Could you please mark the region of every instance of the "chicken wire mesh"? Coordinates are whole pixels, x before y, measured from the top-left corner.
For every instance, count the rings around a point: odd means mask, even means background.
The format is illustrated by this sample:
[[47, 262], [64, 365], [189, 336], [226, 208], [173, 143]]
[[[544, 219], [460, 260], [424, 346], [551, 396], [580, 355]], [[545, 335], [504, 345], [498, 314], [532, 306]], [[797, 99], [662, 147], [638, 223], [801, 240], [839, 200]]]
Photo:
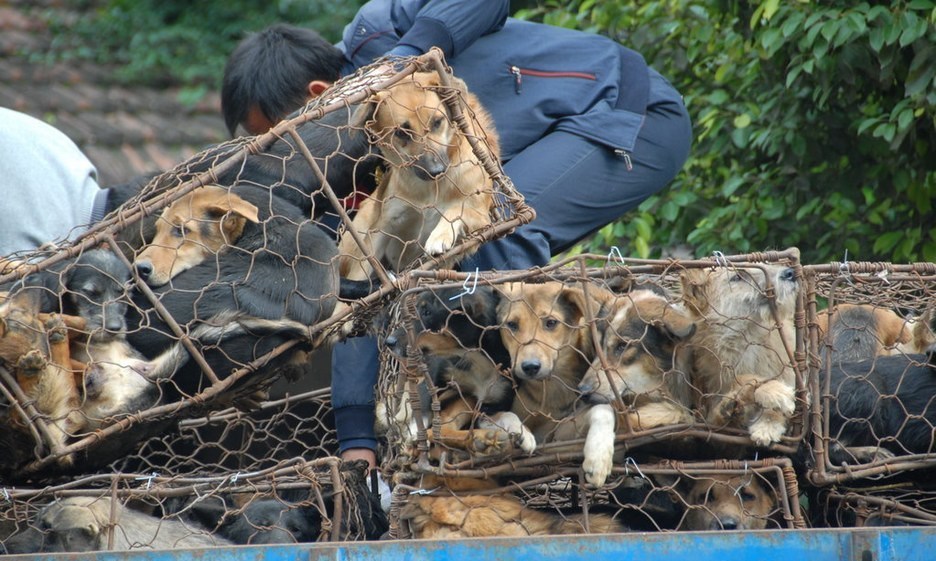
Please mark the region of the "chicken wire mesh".
[[570, 468], [557, 469], [533, 478], [517, 478], [507, 475], [484, 487], [460, 483], [429, 489], [418, 479], [397, 485], [390, 513], [390, 536], [404, 538], [482, 537], [488, 535], [515, 536], [649, 531], [750, 530], [806, 527], [797, 499], [799, 492], [795, 473], [788, 457], [746, 461], [678, 462], [662, 460], [644, 464], [631, 460], [615, 468], [608, 484], [600, 488], [586, 484], [580, 471]]
[[813, 400], [812, 411], [812, 463], [807, 475], [814, 484], [823, 485], [891, 474], [935, 466], [933, 431], [936, 427], [936, 409], [931, 405], [936, 388], [933, 378], [934, 325], [936, 265], [927, 263], [900, 265], [877, 263], [845, 263], [805, 266], [810, 348], [809, 366]]
[[893, 482], [865, 481], [863, 485], [846, 486], [839, 485], [821, 489], [816, 495], [816, 504], [813, 508], [813, 517], [817, 526], [844, 527], [921, 526], [936, 526], [936, 494], [926, 478]]
[[[595, 256], [583, 256], [539, 270], [471, 275], [426, 272], [418, 277], [384, 318], [381, 340], [385, 358], [378, 391], [378, 423], [386, 432], [385, 469], [469, 476], [512, 474], [562, 465], [584, 466], [588, 480], [600, 486], [611, 467], [636, 450], [681, 459], [752, 457], [756, 449], [793, 455], [803, 435], [806, 408], [805, 327], [798, 257], [795, 251], [688, 261], [605, 261], [604, 267], [587, 267]], [[771, 439], [752, 440], [764, 416], [771, 422]]]
[[[504, 234], [533, 216], [497, 162], [496, 135], [479, 108], [436, 51], [419, 58], [378, 63], [338, 82], [334, 88], [261, 136], [237, 139], [210, 148], [145, 183], [118, 187], [134, 194], [114, 212], [76, 238], [45, 251], [7, 257], [0, 285], [13, 290], [0, 307], [3, 320], [0, 363], [5, 423], [13, 430], [4, 436], [14, 453], [0, 462], [0, 476], [6, 480], [60, 473], [86, 472], [123, 455], [145, 437], [172, 429], [178, 420], [231, 406], [254, 408], [278, 376], [303, 376], [308, 353], [328, 340], [349, 335], [382, 298], [396, 291], [395, 279], [413, 267], [428, 268], [449, 264], [487, 240]], [[390, 232], [382, 222], [361, 223], [361, 218], [415, 203], [421, 226], [414, 231]], [[433, 197], [416, 202], [399, 192], [411, 181], [420, 182]], [[481, 199], [478, 205], [459, 202]]]
[[262, 544], [374, 539], [387, 530], [387, 522], [377, 498], [370, 491], [364, 462], [341, 463], [336, 457], [310, 461], [298, 458], [249, 473], [235, 472], [212, 476], [164, 476], [142, 473], [109, 474], [85, 477], [39, 489], [5, 489], [5, 501], [0, 513], [0, 549], [6, 553], [120, 551], [147, 549], [195, 548], [240, 544]]

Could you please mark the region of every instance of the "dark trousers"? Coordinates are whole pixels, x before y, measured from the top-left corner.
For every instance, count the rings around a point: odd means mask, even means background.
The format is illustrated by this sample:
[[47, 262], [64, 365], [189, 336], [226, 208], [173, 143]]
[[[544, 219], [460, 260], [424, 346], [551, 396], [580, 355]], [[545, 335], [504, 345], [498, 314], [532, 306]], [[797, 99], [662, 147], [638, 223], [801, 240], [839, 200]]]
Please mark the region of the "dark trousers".
[[[524, 269], [547, 264], [552, 256], [560, 253], [637, 206], [648, 197], [660, 191], [671, 181], [687, 159], [692, 137], [690, 120], [683, 105], [674, 101], [650, 106], [633, 152], [626, 157], [583, 137], [556, 130], [529, 147], [502, 166], [536, 214], [535, 220], [519, 228], [510, 236], [484, 244], [476, 254], [466, 259], [461, 265], [462, 271]], [[375, 338], [359, 337], [338, 345], [332, 351], [332, 396], [340, 449], [377, 447], [374, 429], [374, 390], [378, 373], [378, 353]]]

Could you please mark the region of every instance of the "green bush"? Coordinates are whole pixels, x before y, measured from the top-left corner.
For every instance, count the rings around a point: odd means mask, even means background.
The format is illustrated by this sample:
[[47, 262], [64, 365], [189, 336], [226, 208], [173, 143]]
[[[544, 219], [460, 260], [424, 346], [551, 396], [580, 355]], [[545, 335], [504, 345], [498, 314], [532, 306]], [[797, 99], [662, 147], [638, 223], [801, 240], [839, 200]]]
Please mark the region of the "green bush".
[[799, 246], [805, 262], [841, 261], [847, 252], [849, 260], [936, 261], [936, 222], [932, 218], [936, 173], [936, 5], [932, 0], [898, 0], [893, 2], [807, 1], [662, 0], [653, 2], [576, 0], [568, 2], [549, 1], [520, 12], [519, 16], [610, 35], [640, 52], [683, 92], [696, 130], [691, 158], [672, 186], [577, 248], [604, 253], [610, 245], [641, 257], [656, 256], [665, 247], [686, 242], [699, 255], [717, 251], [734, 253]]
[[280, 0], [272, 2], [261, 0], [202, 0], [195, 2], [184, 0], [109, 0], [87, 4], [76, 21], [51, 19], [50, 23], [55, 39], [49, 54], [56, 59], [79, 58], [120, 65], [116, 78], [127, 83], [157, 85], [185, 85], [197, 91], [206, 87], [219, 88], [223, 68], [228, 55], [246, 34], [276, 22], [286, 22], [314, 28], [329, 40], [337, 41], [345, 24], [349, 22], [363, 0], [337, 2], [325, 0]]

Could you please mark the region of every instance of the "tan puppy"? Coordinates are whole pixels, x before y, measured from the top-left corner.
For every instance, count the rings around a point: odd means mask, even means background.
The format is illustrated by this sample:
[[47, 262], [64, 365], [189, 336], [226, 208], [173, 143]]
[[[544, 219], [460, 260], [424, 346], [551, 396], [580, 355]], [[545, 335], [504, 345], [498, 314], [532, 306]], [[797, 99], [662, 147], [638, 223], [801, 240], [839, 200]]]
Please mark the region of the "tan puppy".
[[767, 484], [756, 474], [746, 475], [712, 475], [695, 479], [689, 490], [687, 500], [687, 511], [679, 526], [679, 530], [754, 530], [766, 528], [777, 510], [777, 499]]
[[258, 223], [258, 207], [220, 186], [210, 185], [192, 191], [175, 201], [163, 210], [157, 223], [154, 238], [135, 259], [135, 265], [150, 286], [161, 286], [180, 273], [193, 267], [216, 255], [239, 239], [247, 222]]
[[[693, 360], [693, 384], [703, 392], [703, 410], [707, 423], [715, 428], [729, 426], [748, 430], [755, 445], [766, 446], [779, 441], [786, 432], [789, 419], [795, 410], [795, 371], [785, 345], [794, 346], [794, 314], [799, 287], [794, 268], [773, 264], [746, 268], [716, 268], [687, 270], [682, 276], [683, 295], [687, 309], [696, 318], [697, 330], [692, 340]], [[768, 297], [768, 283], [777, 298]]]
[[596, 287], [589, 287], [591, 298], [587, 301], [583, 289], [558, 282], [539, 283], [509, 283], [502, 286], [498, 314], [503, 341], [511, 360], [511, 372], [517, 383], [516, 394], [511, 410], [532, 433], [538, 443], [552, 439], [557, 426], [574, 412], [574, 406], [579, 397], [578, 386], [595, 355], [591, 331], [586, 321], [588, 305], [594, 315], [599, 315], [602, 304], [611, 300], [611, 294]]
[[[52, 315], [44, 324], [40, 319], [38, 298], [35, 292], [23, 291], [13, 296], [5, 296], [0, 304], [0, 363], [14, 374], [18, 385], [47, 423], [53, 446], [64, 446], [69, 436], [75, 434], [82, 424], [78, 412], [78, 390], [75, 378], [70, 368], [67, 331], [64, 323], [58, 315]], [[9, 420], [17, 430], [24, 430], [25, 419], [14, 418]], [[65, 456], [58, 461], [63, 465], [71, 465], [74, 459], [70, 456]]]
[[[593, 513], [588, 516], [587, 524], [582, 514], [561, 515], [524, 506], [518, 497], [512, 494], [492, 495], [465, 494], [458, 496], [422, 496], [413, 494], [409, 496], [400, 514], [401, 519], [408, 522], [415, 539], [438, 539], [503, 536], [518, 537], [545, 535], [623, 532], [627, 530], [620, 522], [606, 515]], [[431, 485], [426, 481], [422, 482], [424, 488], [441, 486], [454, 491], [478, 491], [496, 488], [497, 483], [488, 481], [451, 478], [437, 482], [434, 478]]]
[[[690, 381], [691, 355], [686, 342], [696, 331], [695, 323], [685, 310], [672, 304], [665, 296], [650, 290], [637, 290], [618, 297], [610, 304], [607, 319], [600, 322], [600, 343], [608, 368], [604, 368], [599, 358], [594, 360], [579, 386], [583, 396], [593, 406], [576, 417], [575, 433], [556, 437], [561, 440], [582, 436], [587, 428], [583, 467], [587, 482], [597, 486], [603, 485], [612, 468], [616, 430], [624, 426], [639, 431], [661, 426], [694, 422], [693, 408], [697, 399], [693, 394]], [[610, 406], [619, 399], [623, 402], [618, 410]]]
[[866, 360], [879, 356], [923, 353], [936, 342], [936, 337], [931, 328], [934, 311], [931, 307], [921, 317], [905, 319], [892, 310], [867, 304], [842, 304], [836, 305], [833, 311], [825, 310], [819, 313], [817, 317], [820, 341], [831, 345], [832, 356], [844, 362]]
[[342, 256], [340, 275], [355, 280], [369, 279], [373, 269], [364, 256], [371, 255], [394, 271], [404, 270], [424, 255], [440, 255], [454, 247], [467, 234], [489, 225], [494, 202], [492, 181], [481, 165], [466, 137], [451, 119], [443, 98], [450, 95], [462, 94], [470, 110], [468, 121], [474, 137], [486, 141], [494, 160], [499, 159], [499, 146], [491, 118], [459, 80], [457, 90], [444, 91], [437, 72], [419, 72], [386, 90], [379, 92], [359, 109], [354, 120], [364, 126], [389, 166], [375, 192], [362, 202], [351, 227], [362, 237], [365, 247], [361, 248], [347, 230], [341, 238], [338, 251]]

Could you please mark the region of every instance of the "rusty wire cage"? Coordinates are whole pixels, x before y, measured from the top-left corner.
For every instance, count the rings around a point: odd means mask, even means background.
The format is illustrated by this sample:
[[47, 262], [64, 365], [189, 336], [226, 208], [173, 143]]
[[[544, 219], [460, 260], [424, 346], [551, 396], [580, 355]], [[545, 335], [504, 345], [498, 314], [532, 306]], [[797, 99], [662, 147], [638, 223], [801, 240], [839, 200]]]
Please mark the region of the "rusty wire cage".
[[[607, 484], [599, 489], [585, 483], [581, 471], [573, 468], [542, 470], [540, 476], [528, 478], [505, 476], [494, 485], [478, 490], [453, 491], [449, 488], [424, 489], [417, 482], [397, 484], [390, 514], [390, 536], [402, 538], [481, 535], [492, 519], [497, 522], [493, 526], [506, 535], [605, 533], [636, 531], [660, 532], [714, 530], [794, 529], [806, 527], [798, 501], [799, 488], [790, 458], [770, 458], [749, 461], [723, 460], [704, 462], [676, 462], [665, 460], [641, 464], [631, 458], [614, 469]], [[427, 515], [431, 512], [446, 512], [449, 519]]]
[[[397, 290], [395, 280], [413, 267], [429, 269], [449, 262], [532, 218], [533, 214], [499, 166], [492, 144], [497, 137], [478, 124], [481, 114], [436, 50], [424, 56], [391, 63], [380, 61], [347, 78], [263, 135], [239, 138], [208, 149], [145, 183], [119, 187], [137, 193], [104, 219], [74, 239], [42, 252], [7, 257], [0, 284], [18, 282], [30, 288], [4, 301], [0, 377], [8, 449], [15, 451], [0, 462], [0, 477], [8, 481], [65, 473], [86, 473], [124, 455], [146, 437], [170, 431], [179, 420], [230, 407], [253, 408], [273, 382], [284, 375], [303, 376], [308, 354], [331, 338], [347, 335], [386, 297]], [[446, 129], [460, 148], [459, 161], [490, 202], [481, 226], [468, 228], [432, 206], [442, 199], [431, 199], [419, 210], [444, 222], [456, 237], [423, 249], [423, 232], [410, 241], [402, 240], [413, 261], [391, 263], [368, 249], [372, 232], [354, 225], [372, 198], [398, 175], [426, 165], [417, 153], [406, 160], [379, 143], [383, 129], [374, 129], [380, 106], [419, 110], [435, 99], [430, 124]], [[336, 238], [346, 247], [355, 247], [372, 272], [344, 298]], [[445, 167], [422, 172], [440, 193], [450, 186]], [[425, 143], [419, 131], [394, 129], [411, 144]], [[81, 267], [97, 275], [97, 280], [77, 287]], [[446, 153], [446, 144], [423, 147], [426, 154]], [[100, 311], [79, 317], [87, 303], [99, 304]], [[104, 292], [93, 283], [116, 285], [119, 295]], [[106, 308], [117, 300], [127, 306], [125, 313]], [[422, 98], [414, 107], [399, 92]], [[126, 327], [109, 321], [125, 315]], [[118, 396], [107, 388], [129, 387]]]
[[169, 476], [136, 472], [87, 476], [37, 489], [4, 489], [5, 500], [0, 517], [0, 550], [9, 553], [149, 549], [226, 545], [376, 539], [387, 527], [378, 502], [370, 492], [364, 462], [343, 463], [335, 457], [308, 461], [296, 457], [250, 473], [236, 471], [213, 475]]
[[812, 437], [806, 440], [812, 449], [809, 479], [815, 485], [825, 485], [897, 474], [906, 471], [936, 466], [933, 437], [936, 419], [930, 402], [936, 387], [929, 382], [932, 372], [927, 353], [936, 341], [933, 331], [933, 315], [936, 310], [936, 265], [929, 263], [901, 264], [852, 262], [804, 267], [809, 331], [809, 364], [812, 401]]
[[[631, 457], [643, 463], [659, 457], [675, 460], [754, 458], [758, 452], [794, 456], [804, 435], [807, 406], [804, 293], [794, 287], [803, 279], [797, 250], [696, 260], [622, 260], [592, 255], [574, 257], [538, 270], [472, 274], [414, 271], [397, 305], [387, 310], [382, 325], [383, 362], [378, 392], [378, 423], [386, 432], [384, 470], [402, 477], [510, 478], [514, 483], [566, 470], [582, 469], [588, 482], [602, 486], [611, 469]], [[766, 446], [754, 446], [744, 412], [757, 405], [748, 389], [744, 361], [718, 363], [718, 369], [730, 371], [740, 389], [720, 387], [690, 377], [694, 355], [712, 351], [696, 340], [702, 330], [732, 322], [731, 333], [741, 333], [745, 345], [756, 346], [789, 373], [785, 389], [791, 404], [780, 435]], [[694, 287], [700, 275], [710, 275], [737, 299], [758, 312], [715, 305], [706, 313], [698, 300], [684, 295], [682, 285]], [[537, 371], [551, 367], [561, 389], [536, 386]], [[590, 453], [596, 433], [604, 441], [603, 463], [598, 467]], [[729, 412], [719, 424], [711, 423], [710, 410]], [[593, 413], [600, 407], [611, 413], [600, 425]], [[546, 401], [523, 392], [525, 385], [549, 397]], [[533, 354], [524, 354], [532, 342], [543, 343]], [[706, 405], [706, 400], [728, 403], [716, 409]], [[770, 361], [756, 362], [761, 374]], [[779, 374], [762, 375], [764, 385]], [[507, 411], [497, 409], [506, 395]], [[524, 321], [538, 326], [524, 332]], [[532, 433], [536, 451], [531, 449], [528, 432]], [[524, 372], [527, 360], [535, 373]], [[653, 373], [655, 382], [640, 381]]]
[[920, 481], [880, 482], [866, 482], [861, 486], [849, 486], [839, 485], [820, 489], [816, 495], [816, 504], [813, 509], [814, 524], [835, 527], [902, 526], [936, 526], [936, 495], [931, 487]]

